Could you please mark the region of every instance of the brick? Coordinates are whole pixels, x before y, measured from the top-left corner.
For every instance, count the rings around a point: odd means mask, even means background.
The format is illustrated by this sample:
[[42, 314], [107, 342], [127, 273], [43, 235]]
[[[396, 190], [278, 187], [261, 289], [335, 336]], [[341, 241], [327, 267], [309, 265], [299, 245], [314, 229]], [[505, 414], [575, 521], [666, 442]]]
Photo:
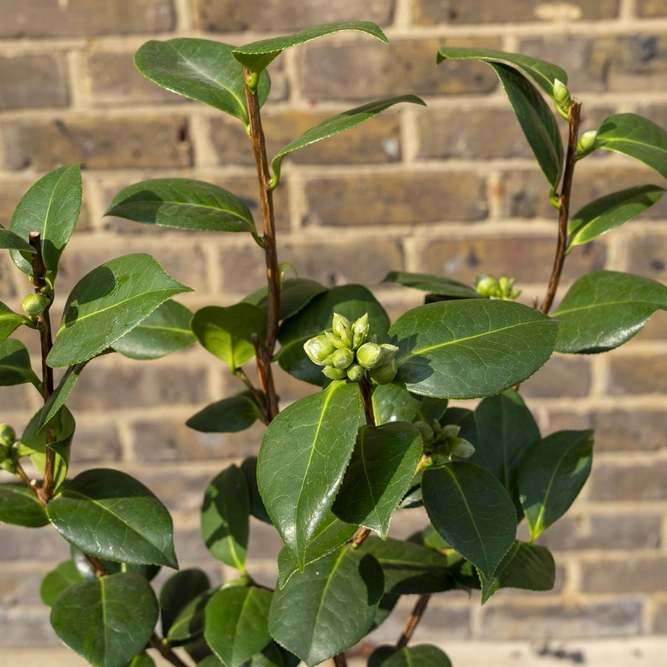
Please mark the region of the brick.
[[132, 0], [118, 0], [107, 3], [100, 3], [96, 0], [69, 0], [65, 3], [54, 0], [37, 0], [17, 5], [14, 0], [0, 0], [0, 37], [6, 38], [55, 36], [59, 37], [88, 36], [120, 33], [124, 34], [168, 31], [173, 29], [175, 21], [174, 9], [171, 0], [143, 0], [139, 2]]
[[607, 465], [601, 465], [594, 469], [589, 482], [590, 488], [590, 498], [594, 500], [609, 501], [660, 500], [667, 499], [667, 462], [656, 461], [650, 465], [633, 465], [627, 462], [623, 467]]
[[[122, 455], [121, 447], [114, 424], [107, 424], [93, 425], [83, 424], [78, 421], [73, 444], [73, 455], [78, 463], [98, 461], [117, 461], [121, 459]], [[99, 374], [108, 377], [107, 372], [105, 371]], [[122, 392], [126, 391], [128, 387], [123, 387]]]
[[[385, 112], [359, 127], [291, 153], [285, 159], [300, 164], [345, 164], [382, 163], [399, 161], [401, 157], [399, 119], [397, 113]], [[267, 142], [267, 153], [270, 158], [307, 130], [335, 113], [316, 113], [298, 110], [281, 111], [263, 113], [263, 126]], [[237, 120], [220, 117], [211, 120], [211, 142], [216, 151], [219, 164], [224, 165], [238, 164], [248, 166], [255, 166], [252, 146], [242, 126]]]
[[31, 399], [30, 394], [35, 391], [32, 385], [20, 385], [22, 386], [0, 387], [0, 404], [3, 408], [3, 419], [6, 419], [4, 411], [23, 410], [30, 410], [33, 406]]
[[0, 57], [0, 110], [39, 107], [63, 107], [69, 105], [69, 95], [65, 63], [60, 55], [36, 55], [30, 56]]
[[8, 253], [4, 252], [0, 257], [0, 298], [10, 298], [16, 296], [16, 290], [13, 283], [14, 272], [18, 271], [10, 258]]
[[82, 161], [90, 169], [150, 168], [187, 167], [192, 166], [192, 159], [187, 120], [182, 116], [142, 117], [81, 119], [58, 119], [45, 123], [38, 120], [34, 123], [8, 122], [2, 127], [2, 137], [6, 147], [4, 162], [6, 169], [16, 170], [29, 168], [42, 171], [49, 171], [60, 165]]
[[[489, 238], [479, 237], [474, 239], [454, 240], [434, 240], [429, 243], [423, 253], [419, 271], [447, 276], [463, 282], [472, 282], [475, 276], [482, 273], [488, 273], [498, 276], [505, 274], [516, 277], [519, 289], [522, 282], [547, 282], [551, 271], [555, 246], [555, 240], [533, 237], [511, 238]], [[586, 272], [604, 268], [606, 249], [601, 242], [595, 241], [572, 251], [568, 258], [563, 273], [563, 281], [567, 282]]]
[[4, 609], [18, 604], [27, 605], [43, 605], [39, 592], [42, 580], [50, 569], [42, 568], [33, 571], [22, 568], [18, 571], [14, 571], [10, 568], [4, 568], [0, 573], [0, 603]]
[[330, 41], [312, 44], [300, 54], [301, 72], [304, 95], [317, 100], [332, 99], [364, 100], [403, 94], [409, 92], [419, 95], [483, 94], [493, 91], [497, 85], [497, 78], [492, 69], [482, 63], [470, 61], [446, 62], [437, 67], [432, 65], [439, 47], [446, 46], [460, 46], [502, 48], [497, 39], [423, 39], [417, 40], [395, 39], [387, 46], [376, 41], [361, 38], [356, 41], [337, 44]]
[[661, 341], [667, 339], [667, 313], [664, 311], [657, 311], [651, 318], [644, 328], [640, 331], [635, 340], [640, 341], [657, 340]]
[[614, 355], [609, 358], [609, 368], [607, 377], [608, 391], [611, 395], [656, 393], [667, 394], [667, 356], [660, 356], [653, 354], [624, 356]]
[[[194, 528], [183, 528], [175, 530], [174, 539], [175, 548], [179, 561], [197, 561], [197, 567], [201, 567], [200, 562], [204, 562], [208, 561], [211, 565], [215, 563], [203, 540], [200, 528], [198, 526]], [[217, 578], [221, 577], [218, 569]], [[202, 496], [205, 489], [202, 487]]]
[[[314, 25], [332, 22], [357, 20], [361, 18], [358, 6], [345, 0], [333, 0], [323, 3], [318, 0], [249, 0], [243, 3], [239, 3], [232, 0], [196, 0], [195, 11], [197, 26], [201, 29], [214, 32], [268, 31], [297, 30]], [[374, 22], [384, 26], [392, 22], [395, 0], [367, 0], [363, 8], [363, 20]]]
[[276, 387], [276, 391], [280, 398], [280, 402], [283, 407], [287, 404], [311, 394], [319, 390], [317, 387], [296, 379], [276, 365], [273, 369], [274, 382]]
[[506, 0], [501, 3], [490, 3], [485, 0], [417, 0], [414, 9], [414, 19], [416, 23], [430, 25], [441, 23], [453, 24], [508, 23], [535, 21], [591, 20], [615, 18], [618, 14], [619, 0], [598, 0], [594, 2], [579, 1], [564, 3], [548, 3], [543, 0]]
[[636, 11], [639, 17], [644, 17], [667, 16], [667, 2], [664, 0], [638, 0]]
[[62, 646], [51, 627], [49, 619], [49, 609], [43, 606], [32, 609], [0, 609], [0, 646]]
[[459, 221], [475, 221], [487, 218], [486, 186], [484, 178], [475, 174], [463, 172], [442, 174], [405, 172], [377, 175], [361, 175], [316, 179], [306, 183], [306, 194], [308, 205], [307, 223], [333, 226], [411, 224], [444, 220]]
[[150, 489], [166, 506], [171, 511], [177, 511], [181, 513], [195, 513], [199, 516], [203, 495], [206, 487], [216, 474], [222, 470], [226, 465], [224, 461], [218, 461], [216, 466], [212, 466], [205, 471], [192, 471], [180, 468], [167, 468], [156, 466], [147, 466], [143, 463], [140, 467], [124, 470], [138, 479]]
[[583, 592], [594, 593], [635, 593], [643, 592], [650, 593], [667, 590], [667, 579], [664, 575], [667, 570], [667, 558], [655, 558], [632, 556], [632, 558], [625, 558], [621, 561], [611, 561], [585, 562], [581, 564], [582, 570], [581, 584]]
[[656, 609], [653, 624], [653, 633], [667, 634], [667, 602], [656, 603]]
[[560, 396], [581, 397], [588, 395], [590, 387], [590, 367], [587, 359], [554, 355], [544, 367], [522, 384], [522, 394], [528, 397], [556, 397]]
[[265, 560], [274, 560], [284, 545], [277, 531], [271, 526], [258, 520], [252, 519], [249, 539], [248, 550], [249, 558]]
[[482, 634], [483, 639], [513, 640], [518, 639], [534, 640], [535, 637], [546, 638], [556, 637], [563, 639], [628, 636], [636, 635], [642, 633], [642, 605], [638, 600], [624, 599], [617, 601], [589, 604], [576, 604], [570, 603], [543, 605], [523, 605], [502, 600], [502, 607], [494, 607], [492, 599], [484, 616]]
[[4, 524], [0, 524], [0, 562], [17, 560], [24, 561], [47, 561], [51, 563], [69, 559], [69, 546], [57, 532], [48, 526], [42, 528], [28, 529], [22, 527]]
[[667, 239], [663, 235], [655, 234], [648, 234], [641, 237], [632, 239], [629, 244], [628, 255], [628, 263], [627, 270], [631, 273], [642, 275], [663, 282], [667, 282]]

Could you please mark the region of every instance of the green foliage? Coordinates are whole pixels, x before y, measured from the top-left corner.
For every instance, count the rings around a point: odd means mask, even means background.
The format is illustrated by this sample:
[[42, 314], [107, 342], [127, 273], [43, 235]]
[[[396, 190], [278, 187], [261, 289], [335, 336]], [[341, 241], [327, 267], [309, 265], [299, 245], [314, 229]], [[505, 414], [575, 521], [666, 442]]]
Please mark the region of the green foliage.
[[444, 652], [435, 646], [427, 645], [422, 645], [414, 647], [405, 647], [398, 649], [396, 647], [384, 646], [378, 647], [370, 657], [368, 663], [368, 667], [451, 667], [451, 662]]
[[4, 343], [9, 336], [20, 326], [29, 322], [27, 318], [14, 312], [0, 301], [0, 344]]
[[238, 432], [247, 429], [262, 417], [261, 410], [253, 397], [251, 392], [246, 390], [235, 394], [230, 397], [211, 404], [187, 420], [186, 425], [195, 430], [208, 433]]
[[187, 569], [176, 573], [165, 582], [159, 594], [159, 602], [163, 635], [167, 636], [181, 612], [186, 606], [201, 594], [207, 592], [210, 587], [209, 577], [200, 569]]
[[0, 521], [25, 527], [36, 528], [49, 524], [49, 519], [43, 506], [32, 491], [22, 484], [8, 483], [10, 484], [0, 484]]
[[76, 565], [71, 559], [58, 564], [56, 568], [43, 579], [40, 589], [40, 595], [43, 601], [47, 606], [52, 607], [58, 595], [68, 588], [85, 580], [78, 570]]
[[11, 338], [0, 344], [0, 386], [12, 386], [27, 383], [33, 383], [37, 388], [41, 388], [41, 382], [32, 369], [29, 353], [23, 344], [17, 340]]

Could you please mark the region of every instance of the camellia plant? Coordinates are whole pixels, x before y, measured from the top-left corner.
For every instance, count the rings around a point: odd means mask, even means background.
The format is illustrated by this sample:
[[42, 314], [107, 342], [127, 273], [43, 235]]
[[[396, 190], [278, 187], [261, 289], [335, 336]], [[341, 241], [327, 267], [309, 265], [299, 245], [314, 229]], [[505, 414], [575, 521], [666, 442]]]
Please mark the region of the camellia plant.
[[[592, 354], [616, 348], [637, 333], [657, 309], [667, 309], [667, 286], [626, 273], [596, 271], [580, 277], [549, 316], [567, 253], [632, 219], [659, 200], [665, 189], [649, 184], [605, 195], [570, 216], [569, 204], [576, 163], [597, 149], [616, 151], [639, 160], [667, 178], [667, 131], [635, 114], [612, 115], [595, 131], [579, 136], [580, 102], [569, 95], [566, 72], [552, 64], [525, 56], [488, 50], [452, 47], [439, 49], [436, 59], [478, 59], [495, 69], [548, 184], [558, 220], [554, 267], [544, 300], [532, 307], [515, 302], [519, 292], [510, 278], [481, 275], [473, 287], [441, 276], [391, 271], [385, 282], [425, 292], [425, 302], [392, 322], [368, 288], [354, 284], [328, 288], [312, 280], [289, 276], [277, 253], [272, 194], [280, 184], [282, 159], [294, 151], [354, 127], [397, 103], [424, 104], [412, 94], [373, 102], [322, 121], [267, 160], [260, 110], [271, 89], [266, 67], [285, 50], [339, 31], [353, 30], [387, 42], [376, 24], [356, 22], [328, 24], [238, 47], [196, 38], [149, 41], [135, 55], [139, 71], [158, 85], [228, 113], [245, 126], [257, 165], [262, 221], [259, 232], [245, 202], [224, 188], [189, 179], [153, 179], [118, 192], [106, 213], [142, 223], [188, 230], [249, 233], [258, 245], [258, 260], [266, 263], [267, 285], [234, 306], [207, 306], [194, 314], [171, 299], [190, 289], [169, 277], [149, 254], [133, 254], [110, 260], [83, 277], [67, 298], [60, 324], [52, 330], [50, 311], [57, 284], [58, 264], [79, 216], [82, 188], [79, 164], [61, 167], [43, 177], [20, 201], [8, 230], [0, 228], [0, 244], [35, 288], [23, 301], [23, 315], [0, 303], [0, 385], [32, 384], [45, 402], [20, 435], [8, 423], [0, 426], [0, 464], [19, 481], [0, 485], [0, 520], [30, 528], [51, 525], [71, 546], [72, 557], [45, 577], [40, 591], [58, 638], [93, 665], [146, 667], [154, 664], [148, 650], [156, 650], [173, 665], [280, 667], [333, 661], [345, 666], [345, 653], [387, 618], [402, 595], [420, 596], [395, 644], [378, 647], [367, 662], [372, 667], [447, 667], [450, 659], [437, 646], [410, 646], [409, 641], [432, 595], [459, 589], [481, 589], [482, 604], [501, 588], [549, 591], [555, 582], [552, 554], [534, 540], [569, 509], [592, 468], [592, 431], [560, 431], [543, 439], [518, 385], [548, 361], [553, 352]], [[76, 423], [65, 402], [82, 372], [100, 355], [115, 354], [146, 360], [172, 353], [197, 341], [231, 369], [247, 388], [204, 408], [186, 423], [205, 433], [238, 432], [261, 420], [267, 428], [257, 456], [222, 470], [205, 489], [201, 518], [202, 539], [214, 557], [239, 572], [237, 579], [213, 588], [204, 572], [194, 568], [174, 573], [156, 596], [149, 582], [161, 567], [178, 568], [171, 519], [165, 507], [142, 483], [117, 470], [93, 469], [67, 477]], [[277, 562], [279, 576], [273, 590], [257, 583], [246, 565], [250, 515], [275, 527], [284, 543]], [[322, 388], [280, 410], [272, 372], [275, 363], [294, 377]], [[424, 506], [430, 523], [405, 541], [387, 537], [393, 514]], [[41, 375], [34, 374], [25, 345], [10, 335], [21, 326], [34, 330], [41, 342]], [[449, 399], [480, 399], [475, 410], [451, 406]], [[569, 126], [566, 147], [550, 103]], [[517, 525], [526, 520], [528, 541], [517, 540]], [[257, 380], [245, 370], [254, 358]], [[53, 369], [65, 369], [56, 386]]]

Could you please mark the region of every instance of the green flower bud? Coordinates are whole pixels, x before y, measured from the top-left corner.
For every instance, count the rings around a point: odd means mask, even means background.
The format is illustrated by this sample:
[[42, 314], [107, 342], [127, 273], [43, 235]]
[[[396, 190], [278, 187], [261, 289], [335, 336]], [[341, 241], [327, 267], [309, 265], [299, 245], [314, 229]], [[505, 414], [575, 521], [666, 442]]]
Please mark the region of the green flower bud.
[[333, 333], [342, 340], [346, 347], [352, 348], [353, 344], [353, 335], [350, 321], [345, 317], [334, 312], [332, 326]]
[[325, 335], [318, 335], [308, 340], [304, 345], [304, 350], [311, 361], [318, 365], [324, 365], [326, 359], [332, 355], [336, 350]]
[[597, 133], [594, 129], [590, 131], [586, 132], [580, 137], [576, 147], [577, 154], [577, 158], [582, 158], [594, 151], [596, 147]]
[[330, 331], [325, 331], [324, 334], [329, 342], [337, 349], [346, 349], [347, 347], [346, 345], [340, 338]]
[[561, 116], [567, 120], [569, 119], [569, 109], [572, 102], [569, 90], [565, 84], [556, 78], [553, 85], [553, 92], [556, 109]]
[[332, 367], [339, 369], [346, 369], [352, 365], [354, 361], [354, 351], [347, 349], [340, 349], [336, 350], [332, 356]]
[[356, 382], [360, 381], [365, 375], [365, 371], [361, 365], [354, 363], [347, 370], [347, 376], [349, 380]]
[[382, 352], [381, 364], [385, 364], [389, 362], [394, 359], [399, 349], [397, 346], [385, 343], [380, 345]]
[[22, 306], [25, 313], [32, 318], [37, 317], [42, 314], [50, 302], [48, 298], [41, 294], [33, 293], [28, 295], [23, 299]]
[[475, 451], [474, 446], [468, 441], [462, 438], [455, 437], [447, 442], [447, 453], [451, 461], [464, 461], [471, 457]]
[[495, 291], [498, 286], [498, 280], [492, 276], [487, 274], [483, 274], [475, 277], [475, 287], [478, 293], [486, 297], [490, 297], [495, 295]]
[[441, 431], [443, 441], [444, 440], [458, 437], [461, 428], [460, 426], [451, 424], [452, 425], [446, 425]]
[[322, 369], [322, 373], [328, 378], [334, 380], [339, 380], [343, 379], [347, 377], [347, 370], [343, 369], [336, 368], [332, 366], [328, 366]]
[[9, 447], [16, 441], [16, 434], [14, 428], [7, 424], [0, 424], [0, 444], [5, 445]]
[[393, 359], [387, 363], [372, 369], [371, 372], [371, 379], [380, 385], [390, 383], [396, 376], [398, 369], [397, 363], [395, 359]]
[[353, 348], [356, 349], [366, 342], [370, 327], [368, 315], [367, 313], [360, 318], [356, 320], [352, 326], [353, 338]]
[[422, 439], [425, 445], [430, 445], [434, 440], [435, 436], [433, 431], [431, 427], [425, 422], [421, 421], [417, 421], [413, 423], [418, 429], [421, 433]]
[[381, 346], [370, 342], [364, 344], [358, 349], [356, 354], [358, 363], [363, 367], [367, 369], [372, 369], [380, 365], [382, 361], [383, 352]]

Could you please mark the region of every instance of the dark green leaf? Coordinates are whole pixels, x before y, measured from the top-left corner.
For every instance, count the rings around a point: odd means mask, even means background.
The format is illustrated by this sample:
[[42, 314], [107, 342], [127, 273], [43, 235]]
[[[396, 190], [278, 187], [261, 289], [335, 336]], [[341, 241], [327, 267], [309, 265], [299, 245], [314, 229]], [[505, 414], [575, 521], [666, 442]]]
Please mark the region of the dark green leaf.
[[117, 258], [98, 267], [82, 278], [75, 286], [67, 299], [62, 322], [52, 349], [47, 359], [48, 364], [53, 367], [70, 366], [87, 360], [102, 352], [135, 327], [172, 296], [192, 290], [168, 276], [154, 258], [145, 254], [133, 254]]
[[[110, 574], [114, 574], [122, 572], [131, 572], [139, 575], [150, 581], [154, 579], [161, 569], [160, 565], [127, 563], [98, 559], [102, 564], [108, 570]], [[82, 551], [70, 543], [70, 548], [71, 558], [82, 577], [89, 580], [93, 580], [97, 577], [97, 573]]]
[[271, 605], [272, 595], [270, 591], [237, 586], [223, 589], [214, 594], [207, 604], [205, 614], [205, 637], [211, 648], [227, 667], [239, 667], [266, 646], [272, 640], [268, 630], [269, 609]]
[[195, 430], [208, 433], [239, 432], [248, 428], [261, 418], [261, 411], [250, 391], [241, 391], [227, 398], [211, 404], [188, 419], [186, 425]]
[[205, 607], [208, 601], [218, 589], [216, 588], [205, 591], [196, 596], [184, 607], [173, 621], [166, 637], [170, 644], [178, 646], [190, 641], [203, 633], [204, 623]]
[[253, 73], [261, 72], [284, 50], [338, 32], [348, 30], [363, 32], [375, 37], [386, 44], [388, 39], [375, 23], [360, 21], [349, 21], [324, 24], [307, 28], [291, 35], [271, 38], [248, 44], [235, 49], [231, 52], [235, 59]]
[[449, 278], [427, 274], [419, 273], [413, 273], [398, 271], [390, 271], [381, 283], [391, 283], [439, 295], [461, 298], [483, 298], [474, 288]]
[[368, 667], [452, 667], [449, 659], [443, 651], [434, 645], [421, 645], [399, 648], [392, 646], [379, 646], [370, 657], [368, 663]]
[[57, 566], [56, 569], [47, 574], [42, 581], [40, 589], [40, 595], [42, 600], [47, 606], [52, 607], [59, 594], [71, 586], [84, 581], [83, 577], [72, 560], [60, 562]]
[[336, 516], [348, 523], [362, 525], [386, 537], [393, 514], [411, 483], [422, 452], [423, 443], [420, 432], [414, 425], [404, 422], [394, 422], [376, 427], [364, 426], [359, 431], [353, 453], [332, 509]]
[[120, 562], [144, 564], [161, 564], [177, 568], [177, 563], [173, 545], [173, 527], [171, 517], [164, 506], [152, 492], [137, 480], [122, 472], [108, 469], [91, 469], [80, 474], [67, 484], [63, 492], [52, 499], [47, 508], [51, 522], [64, 538], [88, 554]]
[[[280, 320], [285, 319], [295, 314], [307, 305], [314, 297], [327, 291], [327, 288], [313, 280], [298, 278], [287, 278], [282, 280], [280, 296]], [[243, 301], [258, 306], [264, 310], [268, 310], [268, 288], [264, 287], [260, 289], [244, 298]]]
[[373, 622], [383, 590], [383, 580], [382, 569], [374, 557], [346, 545], [313, 563], [307, 565], [303, 573], [295, 573], [282, 590], [275, 590], [269, 616], [269, 631], [276, 641], [298, 656], [310, 667], [324, 661], [357, 643], [367, 632]]
[[568, 253], [573, 247], [587, 243], [615, 228], [636, 217], [660, 200], [665, 190], [655, 185], [643, 185], [619, 191], [592, 201], [577, 212], [570, 220], [568, 224]]
[[[245, 663], [242, 667], [287, 667], [287, 663], [285, 661], [283, 650], [274, 642], [270, 642], [260, 653], [256, 653], [250, 660]], [[297, 659], [297, 665], [301, 661]]]
[[33, 528], [41, 527], [48, 524], [49, 520], [45, 509], [32, 490], [23, 484], [6, 483], [8, 484], [0, 484], [0, 522]]
[[421, 395], [443, 398], [471, 398], [495, 394], [526, 379], [548, 360], [553, 350], [558, 324], [530, 307], [508, 301], [472, 299], [429, 304], [412, 309], [400, 317], [390, 329], [388, 341], [400, 347], [397, 357], [399, 371], [395, 381], [404, 383], [409, 391]]
[[145, 648], [158, 619], [158, 605], [150, 585], [144, 578], [132, 573], [120, 573], [80, 583], [70, 587], [60, 594], [55, 601], [51, 613], [51, 624], [56, 634], [63, 643], [90, 663], [102, 667], [120, 667]]
[[[82, 186], [80, 164], [62, 166], [44, 176], [28, 190], [19, 203], [11, 219], [10, 230], [27, 242], [30, 232], [40, 232], [42, 253], [47, 278], [52, 284], [56, 276], [60, 257], [75, 227], [80, 211], [82, 199]], [[32, 275], [32, 265], [22, 255], [23, 249], [11, 250], [12, 258], [17, 267], [28, 275]]]
[[[189, 38], [179, 38], [161, 42], [152, 40], [144, 44], [135, 54], [135, 65], [144, 76], [162, 87], [184, 96], [204, 103], [240, 119], [247, 127], [248, 117], [244, 90], [243, 71], [241, 66], [231, 55], [233, 46], [209, 40]], [[269, 94], [270, 84], [268, 75], [264, 74], [260, 79], [258, 90], [259, 103], [263, 104]]]
[[24, 316], [16, 313], [0, 301], [0, 344], [4, 343], [7, 338], [20, 326], [23, 324], [30, 324], [29, 320]]
[[260, 448], [257, 470], [258, 486], [268, 512], [298, 567], [303, 568], [308, 543], [331, 507], [352, 453], [358, 428], [361, 399], [358, 385], [335, 380], [325, 391], [300, 399], [283, 410], [269, 425]]
[[469, 463], [454, 463], [442, 466], [428, 468], [424, 471], [422, 486], [424, 505], [432, 523], [438, 532], [452, 547], [489, 577], [514, 542], [516, 531], [517, 518], [515, 509], [507, 492], [493, 475], [479, 466]]
[[246, 479], [249, 494], [250, 504], [250, 514], [259, 520], [272, 525], [271, 521], [258, 490], [256, 473], [257, 461], [257, 457], [248, 457], [241, 463], [240, 468]]
[[440, 420], [447, 411], [448, 401], [444, 399], [435, 398], [426, 396], [422, 398], [422, 403], [417, 418], [429, 424], [434, 420]]
[[396, 384], [389, 384], [376, 387], [373, 393], [372, 399], [375, 421], [377, 425], [398, 421], [407, 422], [411, 422], [418, 414], [422, 405], [422, 399], [411, 394], [403, 386]]
[[582, 276], [570, 288], [553, 315], [560, 323], [556, 347], [557, 351], [567, 353], [597, 353], [616, 348], [631, 338], [642, 329], [655, 311], [667, 309], [667, 287], [656, 281], [643, 277], [612, 271], [595, 271]]
[[304, 345], [311, 336], [308, 336], [289, 343], [283, 344], [277, 356], [280, 367], [285, 371], [297, 379], [323, 388], [328, 379], [322, 374], [322, 368], [311, 361], [304, 351]]
[[41, 383], [31, 367], [30, 358], [28, 351], [20, 341], [10, 338], [0, 344], [0, 386], [10, 386], [27, 383], [31, 383], [40, 390]]
[[577, 496], [587, 479], [591, 469], [593, 449], [593, 430], [583, 431], [561, 431], [552, 434], [535, 445], [525, 458], [520, 467], [518, 477], [521, 500], [530, 531], [531, 543], [547, 528], [565, 513]]
[[201, 526], [202, 536], [206, 545], [216, 559], [245, 573], [245, 559], [249, 533], [249, 494], [245, 476], [237, 466], [232, 465], [221, 472], [206, 489], [201, 517]]
[[420, 470], [413, 478], [409, 487], [399, 505], [400, 508], [409, 509], [423, 506], [423, 503], [421, 489], [421, 483], [423, 474], [423, 470]]
[[38, 427], [40, 434], [50, 423], [64, 404], [73, 389], [88, 361], [86, 361], [69, 367], [60, 382], [46, 402], [41, 412]]
[[400, 598], [400, 595], [390, 594], [384, 594], [381, 599], [372, 625], [369, 632], [371, 632], [381, 625], [390, 615], [394, 609]]
[[596, 147], [602, 149], [621, 153], [642, 162], [656, 171], [663, 177], [667, 179], [667, 131], [651, 121], [639, 115], [630, 113], [611, 115], [602, 124], [599, 129], [596, 140]]
[[144, 652], [136, 655], [130, 662], [126, 664], [126, 667], [155, 667], [155, 663], [149, 655]]
[[459, 437], [463, 438], [467, 440], [476, 447], [478, 443], [478, 430], [475, 412], [466, 408], [456, 407], [451, 407], [446, 410], [440, 421], [442, 425], [456, 425], [460, 427]]
[[6, 229], [0, 224], [0, 249], [9, 249], [18, 250], [24, 253], [34, 254], [35, 250], [30, 246], [28, 242], [13, 232]]
[[210, 582], [206, 573], [199, 569], [193, 568], [180, 571], [170, 577], [165, 583], [160, 591], [159, 600], [163, 636], [167, 636], [179, 614], [192, 600], [210, 588]]

